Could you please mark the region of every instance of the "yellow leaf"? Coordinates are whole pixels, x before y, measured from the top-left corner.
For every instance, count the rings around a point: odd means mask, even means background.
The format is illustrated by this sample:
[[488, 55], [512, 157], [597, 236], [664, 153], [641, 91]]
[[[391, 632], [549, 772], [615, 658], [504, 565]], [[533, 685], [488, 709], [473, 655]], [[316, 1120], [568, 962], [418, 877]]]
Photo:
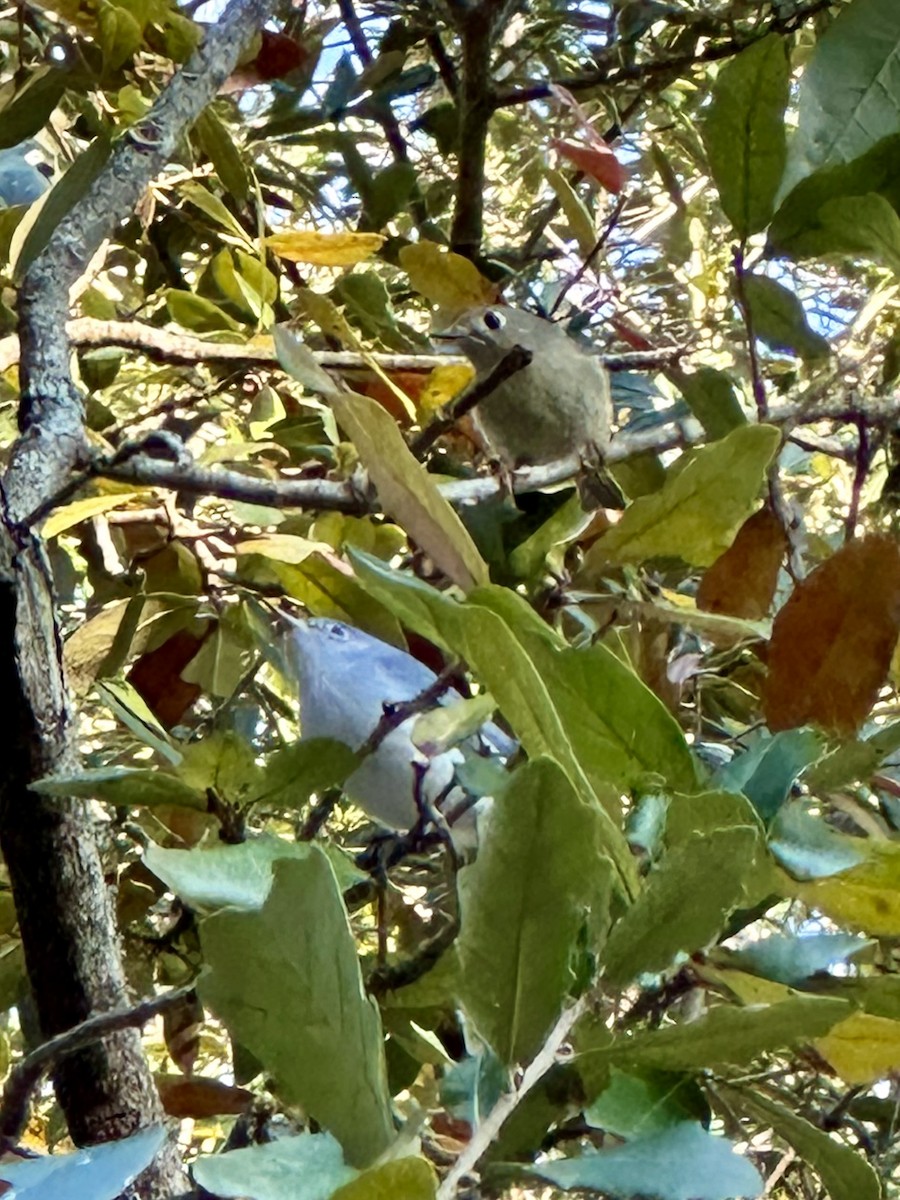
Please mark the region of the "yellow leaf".
[[257, 554], [278, 561], [296, 564], [303, 562], [311, 555], [323, 551], [332, 553], [332, 547], [322, 542], [317, 542], [295, 535], [277, 533], [239, 542], [235, 547], [235, 552], [239, 555]]
[[332, 1200], [432, 1200], [436, 1192], [437, 1182], [433, 1167], [422, 1157], [406, 1157], [370, 1168], [357, 1178], [332, 1193]]
[[881, 844], [872, 848], [871, 857], [866, 861], [838, 874], [796, 886], [795, 893], [805, 904], [823, 912], [838, 923], [851, 929], [857, 929], [878, 937], [894, 937], [900, 935], [900, 855], [896, 848]]
[[85, 521], [110, 510], [124, 506], [142, 493], [132, 491], [118, 494], [107, 494], [83, 498], [61, 508], [52, 513], [43, 524], [41, 531], [43, 538], [48, 540]]
[[401, 248], [399, 255], [401, 267], [409, 274], [411, 286], [428, 300], [444, 308], [460, 311], [493, 302], [497, 297], [496, 287], [481, 275], [471, 261], [432, 242], [423, 241]]
[[425, 384], [418, 397], [418, 404], [420, 415], [429, 416], [437, 411], [463, 391], [475, 376], [474, 368], [467, 364], [447, 364], [435, 368], [431, 371]]
[[834, 1026], [828, 1034], [814, 1043], [818, 1052], [847, 1084], [869, 1085], [900, 1067], [900, 1022], [858, 1011]]
[[292, 261], [325, 266], [347, 266], [366, 260], [378, 251], [385, 241], [384, 235], [369, 233], [321, 233], [313, 231], [291, 231], [271, 236], [265, 240], [265, 245], [278, 256]]

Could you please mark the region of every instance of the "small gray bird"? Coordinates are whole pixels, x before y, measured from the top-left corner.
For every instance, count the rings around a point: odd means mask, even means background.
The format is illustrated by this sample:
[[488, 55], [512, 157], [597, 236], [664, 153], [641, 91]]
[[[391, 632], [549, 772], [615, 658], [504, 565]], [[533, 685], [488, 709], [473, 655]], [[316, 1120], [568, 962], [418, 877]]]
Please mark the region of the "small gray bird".
[[[285, 615], [289, 625], [289, 654], [298, 673], [301, 734], [302, 738], [333, 738], [357, 750], [370, 736], [383, 715], [385, 704], [412, 701], [436, 680], [436, 674], [411, 655], [347, 624], [321, 617], [299, 622]], [[454, 788], [455, 775], [465, 756], [463, 749], [455, 746], [429, 757], [410, 740], [418, 716], [410, 717], [391, 732], [344, 784], [344, 793], [373, 819], [388, 828], [408, 831], [421, 816], [416, 801], [416, 763], [424, 769], [422, 792], [429, 805], [439, 802]], [[498, 757], [512, 755], [516, 743], [489, 721], [480, 733]], [[462, 698], [451, 688], [438, 703], [450, 704]]]
[[49, 179], [38, 167], [46, 162], [42, 150], [36, 139], [29, 139], [19, 144], [0, 151], [0, 207], [12, 207], [31, 204], [47, 191], [50, 185]]
[[489, 374], [517, 344], [532, 353], [532, 362], [502, 383], [475, 407], [473, 414], [476, 430], [492, 454], [507, 468], [545, 463], [576, 454], [587, 460], [602, 458], [609, 444], [612, 420], [612, 409], [607, 372], [596, 358], [584, 352], [559, 326], [525, 311], [498, 305], [471, 310], [438, 338], [456, 342], [472, 363], [480, 380]]

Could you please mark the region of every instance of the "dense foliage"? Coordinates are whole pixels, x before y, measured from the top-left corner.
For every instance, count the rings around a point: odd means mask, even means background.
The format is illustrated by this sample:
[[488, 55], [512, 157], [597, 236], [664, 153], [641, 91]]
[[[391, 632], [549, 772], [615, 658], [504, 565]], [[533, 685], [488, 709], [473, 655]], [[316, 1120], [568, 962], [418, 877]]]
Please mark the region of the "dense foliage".
[[[893, 0], [563, 3], [474, 0], [283, 4], [122, 222], [115, 224], [71, 295], [73, 374], [84, 404], [87, 447], [23, 522], [45, 541], [81, 757], [38, 773], [30, 799], [53, 813], [84, 802], [115, 901], [125, 972], [135, 998], [164, 997], [142, 1046], [203, 1196], [452, 1198], [473, 1179], [491, 1195], [516, 1187], [716, 1200], [762, 1193], [871, 1200], [891, 1190], [897, 1152], [900, 987], [892, 943], [900, 932], [898, 657], [900, 562], [895, 523], [900, 233], [900, 10]], [[59, 0], [0, 13], [0, 146], [36, 139], [54, 186], [41, 201], [0, 209], [3, 434], [12, 454], [33, 415], [17, 374], [16, 297], [65, 214], [116, 196], [116, 146], [155, 144], [160, 96], [199, 40], [204, 9], [163, 0]], [[493, 796], [475, 851], [460, 852], [427, 805], [413, 830], [379, 829], [339, 791], [360, 761], [337, 742], [300, 738], [296, 672], [278, 610], [342, 621], [412, 653], [475, 700], [448, 706], [422, 736], [446, 751], [492, 716], [519, 744], [504, 761], [467, 760], [468, 792]], [[460, 357], [437, 359], [430, 336], [476, 305], [509, 303], [554, 318], [609, 366], [617, 425], [599, 494], [572, 481], [582, 462], [497, 473], [466, 417], [431, 425], [473, 375]], [[41, 1040], [26, 992], [40, 948], [23, 950], [10, 892], [0, 895], [0, 1001], [9, 1063]], [[152, 1128], [115, 1161], [99, 1152], [57, 1196], [114, 1196], [159, 1148]], [[60, 1142], [64, 1126], [48, 1095], [36, 1101], [30, 1132], [42, 1147]], [[0, 1130], [10, 1132], [8, 1086]]]

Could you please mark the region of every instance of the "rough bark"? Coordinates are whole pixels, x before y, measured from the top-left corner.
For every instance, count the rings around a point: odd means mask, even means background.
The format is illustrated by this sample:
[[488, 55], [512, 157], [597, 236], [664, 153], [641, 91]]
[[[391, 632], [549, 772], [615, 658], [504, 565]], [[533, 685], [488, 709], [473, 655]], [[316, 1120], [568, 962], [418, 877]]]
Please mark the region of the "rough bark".
[[[210, 30], [202, 46], [172, 80], [144, 121], [124, 136], [102, 174], [61, 223], [25, 278], [19, 298], [22, 393], [19, 416], [21, 433], [2, 481], [2, 528], [0, 532], [0, 681], [7, 711], [4, 770], [0, 782], [0, 845], [8, 868], [22, 936], [27, 970], [43, 1036], [53, 1036], [94, 1014], [125, 1006], [128, 999], [113, 911], [88, 808], [83, 802], [45, 799], [29, 791], [29, 783], [45, 775], [70, 770], [74, 762], [72, 709], [67, 691], [50, 574], [41, 543], [24, 522], [58, 491], [85, 457], [82, 404], [69, 373], [69, 344], [66, 332], [69, 289], [86, 268], [97, 246], [131, 210], [151, 178], [165, 165], [183, 130], [190, 126], [233, 69], [242, 48], [273, 8], [272, 0], [233, 0], [219, 24]], [[63, 1060], [54, 1073], [55, 1086], [73, 1138], [80, 1145], [114, 1139], [162, 1119], [162, 1110], [137, 1030], [121, 1030]], [[184, 1185], [174, 1146], [140, 1180], [140, 1196], [169, 1197]]]

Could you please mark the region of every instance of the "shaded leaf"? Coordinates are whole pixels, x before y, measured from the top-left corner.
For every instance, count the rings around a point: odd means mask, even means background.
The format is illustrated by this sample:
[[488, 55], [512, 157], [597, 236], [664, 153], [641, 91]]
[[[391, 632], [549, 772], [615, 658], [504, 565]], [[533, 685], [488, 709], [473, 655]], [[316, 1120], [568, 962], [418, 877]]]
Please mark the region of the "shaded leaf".
[[214, 1155], [202, 1155], [192, 1165], [192, 1174], [195, 1182], [216, 1196], [249, 1200], [329, 1200], [335, 1190], [356, 1176], [357, 1172], [345, 1163], [339, 1143], [327, 1133], [278, 1138], [272, 1142]]
[[156, 1075], [154, 1078], [166, 1115], [180, 1119], [188, 1118], [203, 1120], [219, 1115], [237, 1115], [245, 1111], [255, 1098], [253, 1093], [246, 1089], [227, 1084], [212, 1078], [189, 1078], [173, 1075]]
[[114, 805], [129, 807], [170, 804], [206, 811], [207, 805], [206, 796], [174, 776], [156, 768], [112, 767], [88, 769], [73, 775], [49, 776], [30, 784], [30, 789], [40, 794], [63, 797], [74, 796], [103, 800]]
[[718, 439], [725, 436], [734, 429], [747, 423], [746, 417], [737, 398], [733, 382], [726, 373], [707, 366], [702, 366], [691, 374], [676, 372], [673, 378], [691, 411], [701, 423], [711, 439]]
[[696, 1122], [683, 1122], [670, 1128], [603, 1151], [589, 1151], [576, 1158], [555, 1160], [531, 1168], [528, 1173], [551, 1182], [561, 1189], [596, 1192], [624, 1198], [643, 1195], [665, 1200], [728, 1200], [739, 1197], [756, 1197], [762, 1193], [762, 1179], [750, 1162], [736, 1154], [730, 1142], [707, 1132]]
[[772, 34], [751, 45], [726, 64], [716, 77], [712, 100], [702, 126], [702, 132], [722, 207], [739, 238], [744, 238], [764, 228], [771, 217], [786, 158], [784, 112], [789, 96], [790, 69], [787, 41], [779, 35]]
[[896, 132], [900, 121], [900, 10], [892, 0], [857, 0], [841, 10], [817, 43], [800, 81], [798, 127], [789, 145], [788, 160], [780, 192], [783, 198], [798, 182], [820, 166], [853, 161], [882, 138]]
[[728, 961], [737, 967], [786, 984], [797, 984], [820, 972], [828, 971], [829, 966], [845, 963], [848, 958], [871, 944], [863, 939], [846, 934], [821, 933], [796, 935], [774, 934], [759, 940], [730, 953]]
[[503, 1063], [527, 1062], [539, 1048], [561, 1010], [574, 981], [572, 959], [578, 934], [592, 906], [595, 923], [605, 925], [610, 870], [598, 853], [598, 812], [582, 803], [559, 766], [550, 760], [538, 759], [515, 772], [501, 795], [496, 796], [485, 827], [479, 830], [479, 848], [475, 863], [462, 871], [459, 878], [461, 930], [458, 943], [460, 1000], [479, 1032]]
[[813, 360], [827, 356], [830, 352], [828, 342], [810, 328], [799, 299], [780, 283], [759, 275], [748, 274], [743, 277], [742, 284], [752, 323], [753, 334], [774, 350], [790, 352], [805, 360]]
[[665, 855], [660, 865], [649, 873], [636, 900], [614, 927], [605, 950], [605, 977], [613, 987], [622, 987], [643, 972], [657, 972], [669, 966], [678, 953], [703, 949], [723, 928], [730, 913], [742, 900], [744, 878], [752, 867], [760, 836], [753, 827], [740, 826], [704, 834], [694, 833]]

